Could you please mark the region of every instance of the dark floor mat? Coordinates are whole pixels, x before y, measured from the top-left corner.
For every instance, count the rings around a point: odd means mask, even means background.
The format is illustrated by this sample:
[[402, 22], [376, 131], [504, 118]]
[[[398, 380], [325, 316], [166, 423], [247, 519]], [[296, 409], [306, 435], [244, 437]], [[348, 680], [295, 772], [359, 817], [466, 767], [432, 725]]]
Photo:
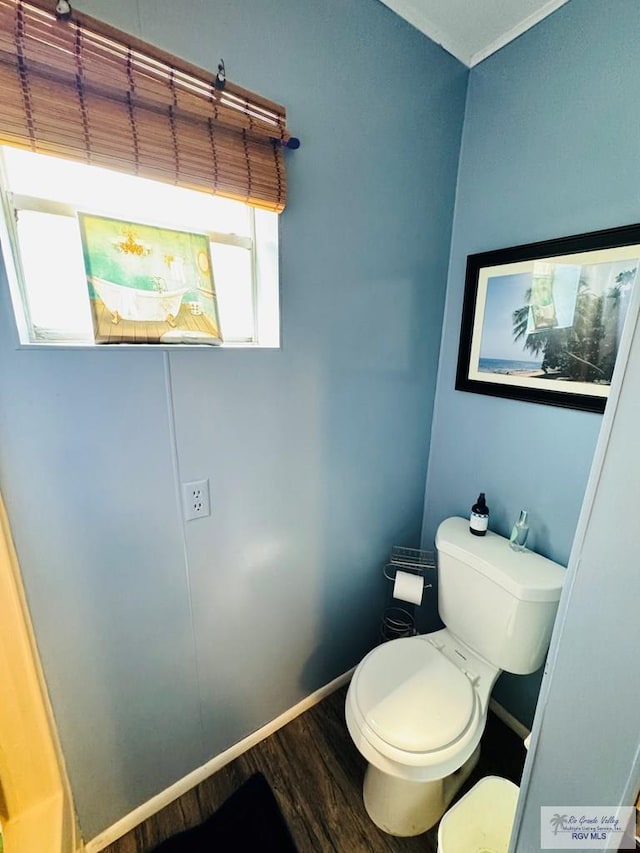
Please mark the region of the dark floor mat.
[[172, 837], [155, 848], [152, 853], [213, 853], [217, 851], [260, 851], [264, 853], [298, 853], [275, 797], [263, 775], [258, 773], [251, 777], [233, 794], [223, 804], [215, 813], [202, 824]]

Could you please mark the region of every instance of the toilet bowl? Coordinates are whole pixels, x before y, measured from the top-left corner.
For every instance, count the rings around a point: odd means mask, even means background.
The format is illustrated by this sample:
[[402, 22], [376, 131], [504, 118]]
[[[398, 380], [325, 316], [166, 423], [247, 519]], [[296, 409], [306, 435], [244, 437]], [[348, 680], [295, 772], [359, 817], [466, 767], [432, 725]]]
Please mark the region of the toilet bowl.
[[562, 567], [532, 552], [518, 553], [509, 548], [508, 540], [490, 532], [484, 537], [470, 536], [467, 519], [451, 518], [440, 524], [436, 538], [439, 578], [439, 613], [446, 627], [431, 634], [393, 640], [373, 649], [356, 668], [347, 694], [345, 711], [348, 730], [357, 748], [368, 762], [363, 789], [364, 805], [372, 821], [385, 832], [398, 836], [418, 835], [437, 823], [477, 762], [491, 691], [502, 670], [520, 674], [530, 673], [541, 667], [547, 650], [564, 574]]

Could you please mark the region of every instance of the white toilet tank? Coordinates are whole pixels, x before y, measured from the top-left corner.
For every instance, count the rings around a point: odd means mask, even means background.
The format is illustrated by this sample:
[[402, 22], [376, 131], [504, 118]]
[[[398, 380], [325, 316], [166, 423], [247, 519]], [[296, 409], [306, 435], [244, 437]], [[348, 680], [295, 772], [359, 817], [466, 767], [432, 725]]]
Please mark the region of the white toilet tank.
[[454, 517], [444, 520], [438, 528], [435, 542], [438, 555], [438, 600], [440, 617], [451, 632], [492, 664], [503, 670], [517, 674], [526, 674], [536, 671], [542, 665], [549, 643], [565, 573], [563, 566], [530, 551], [516, 552], [511, 548], [507, 539], [489, 531], [482, 537], [470, 534], [468, 519]]

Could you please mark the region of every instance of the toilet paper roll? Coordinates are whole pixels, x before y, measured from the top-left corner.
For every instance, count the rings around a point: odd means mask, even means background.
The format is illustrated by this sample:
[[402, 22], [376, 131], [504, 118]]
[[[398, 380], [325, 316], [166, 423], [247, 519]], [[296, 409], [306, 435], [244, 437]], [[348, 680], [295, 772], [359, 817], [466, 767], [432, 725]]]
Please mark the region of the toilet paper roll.
[[422, 577], [413, 573], [409, 573], [398, 570], [396, 572], [393, 593], [393, 597], [397, 599], [415, 604], [421, 604], [424, 586], [424, 582]]

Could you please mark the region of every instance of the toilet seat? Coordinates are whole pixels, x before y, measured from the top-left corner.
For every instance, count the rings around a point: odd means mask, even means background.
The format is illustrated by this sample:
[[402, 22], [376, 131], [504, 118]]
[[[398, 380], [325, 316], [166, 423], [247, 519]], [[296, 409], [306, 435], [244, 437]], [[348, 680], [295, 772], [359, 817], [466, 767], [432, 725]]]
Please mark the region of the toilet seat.
[[355, 673], [353, 681], [353, 697], [365, 726], [376, 737], [391, 747], [412, 753], [424, 753], [446, 748], [459, 739], [467, 729], [474, 714], [476, 699], [473, 687], [468, 677], [431, 644], [411, 637], [407, 642], [386, 644], [378, 648]]
[[498, 671], [476, 656], [445, 629], [432, 634], [394, 640], [377, 647], [364, 658], [356, 669], [347, 695], [346, 708], [347, 725], [354, 743], [369, 762], [387, 774], [418, 781], [442, 778], [458, 769], [474, 751], [483, 732], [489, 694]]

